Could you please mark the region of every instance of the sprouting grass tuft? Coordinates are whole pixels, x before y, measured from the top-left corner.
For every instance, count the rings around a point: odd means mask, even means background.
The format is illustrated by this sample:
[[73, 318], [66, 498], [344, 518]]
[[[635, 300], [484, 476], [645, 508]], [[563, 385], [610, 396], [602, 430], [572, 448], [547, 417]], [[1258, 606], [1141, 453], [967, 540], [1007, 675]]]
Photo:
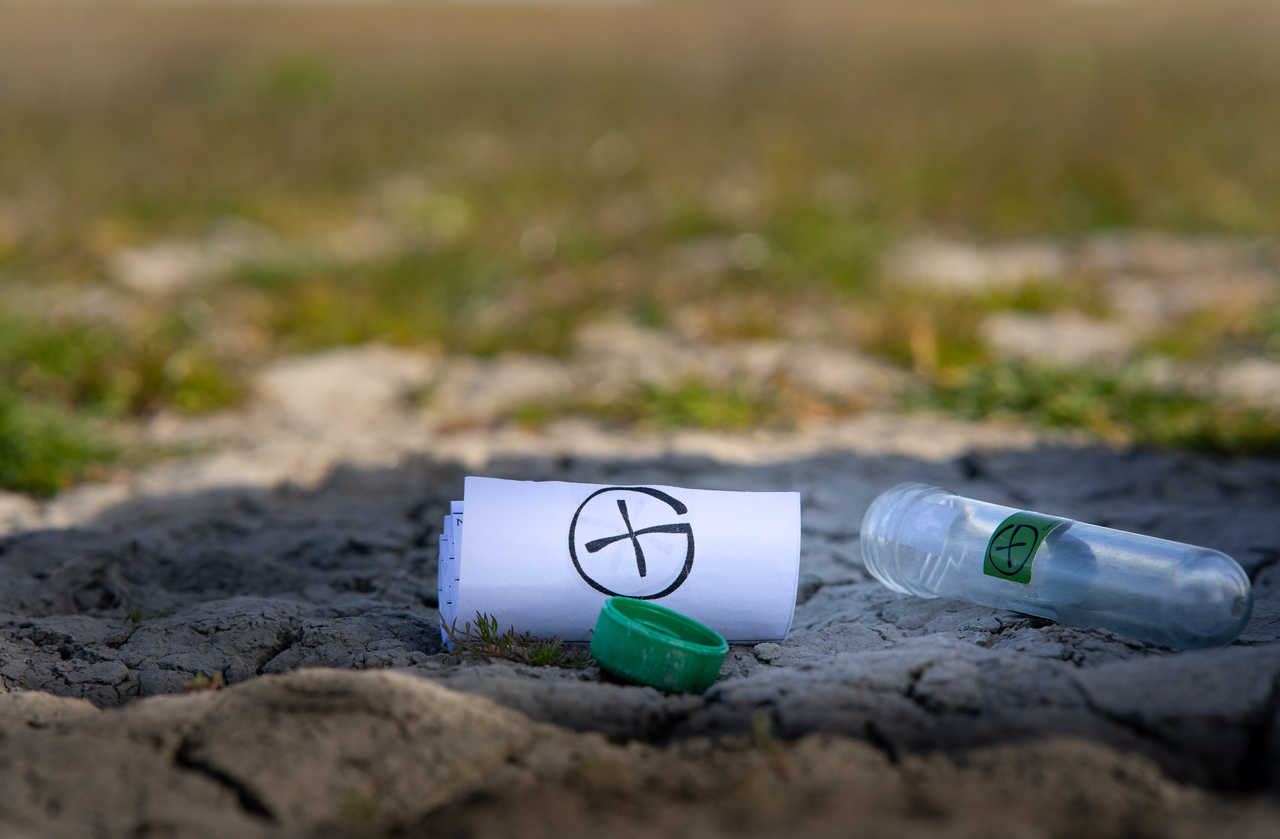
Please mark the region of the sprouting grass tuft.
[[216, 671], [211, 674], [199, 672], [190, 680], [183, 682], [183, 688], [189, 693], [216, 691], [228, 687], [224, 672]]
[[876, 220], [848, 216], [802, 205], [776, 214], [765, 232], [773, 252], [762, 278], [779, 294], [792, 293], [805, 289], [840, 295], [860, 295], [867, 291], [874, 277], [877, 261], [889, 240], [883, 224]]
[[1178, 390], [1164, 390], [1130, 376], [1020, 364], [1005, 364], [972, 369], [956, 384], [937, 384], [915, 405], [945, 410], [972, 419], [1009, 415], [1051, 428], [1083, 429], [1114, 443], [1143, 443], [1223, 454], [1280, 455], [1280, 416], [1257, 408], [1230, 404]]
[[1146, 342], [1144, 349], [1148, 352], [1185, 360], [1199, 359], [1223, 354], [1224, 350], [1235, 355], [1253, 354], [1280, 359], [1280, 303], [1258, 306], [1227, 305], [1198, 310], [1175, 320]]
[[739, 430], [780, 424], [784, 418], [784, 410], [772, 392], [741, 387], [716, 386], [700, 380], [689, 380], [674, 386], [643, 385], [625, 399], [599, 403], [593, 407], [595, 415], [603, 420], [624, 423], [629, 422], [666, 429], [691, 428], [722, 430]]
[[264, 99], [274, 105], [295, 105], [326, 101], [333, 97], [336, 86], [334, 70], [329, 64], [318, 58], [298, 55], [282, 57], [273, 62], [262, 75], [259, 81], [259, 90]]
[[148, 414], [164, 407], [187, 413], [200, 413], [233, 406], [244, 398], [245, 386], [236, 372], [200, 345], [199, 339], [175, 319], [134, 333], [108, 324], [48, 321], [0, 315], [0, 447], [0, 488], [46, 496], [91, 475], [95, 470], [118, 459], [122, 453], [101, 431], [104, 422]]
[[537, 428], [554, 417], [569, 416], [585, 417], [610, 425], [660, 430], [691, 429], [743, 431], [755, 428], [789, 427], [795, 424], [796, 416], [783, 392], [777, 388], [718, 385], [699, 379], [689, 379], [674, 385], [642, 384], [617, 397], [606, 399], [587, 398], [554, 402], [531, 402], [515, 407], [510, 418], [523, 425]]
[[229, 367], [200, 346], [196, 337], [177, 319], [134, 332], [104, 324], [73, 322], [47, 322], [7, 317], [0, 319], [0, 370], [15, 387], [31, 397], [59, 402], [72, 408], [110, 416], [142, 415], [168, 405], [191, 414], [232, 406], [243, 398], [245, 388]]
[[532, 666], [549, 666], [579, 668], [588, 666], [593, 660], [585, 649], [570, 647], [558, 639], [538, 638], [529, 633], [517, 633], [513, 626], [502, 632], [495, 616], [477, 612], [474, 621], [469, 621], [459, 630], [456, 619], [451, 626], [442, 622], [446, 636], [457, 652], [479, 660], [503, 659]]
[[978, 295], [974, 302], [977, 308], [985, 312], [1014, 311], [1033, 313], [1047, 313], [1065, 310], [1071, 310], [1094, 316], [1103, 316], [1107, 314], [1107, 308], [1101, 288], [1098, 284], [1080, 279], [1070, 281], [1056, 280], [1045, 280], [1021, 283], [1009, 288], [991, 288]]
[[959, 295], [942, 295], [910, 290], [882, 292], [879, 299], [867, 307], [869, 311], [860, 338], [861, 345], [873, 354], [930, 376], [989, 361], [989, 352], [979, 333], [982, 311], [979, 306]]
[[[589, 304], [580, 300], [538, 299], [529, 294], [525, 284], [512, 279], [498, 260], [458, 249], [414, 249], [402, 254], [353, 266], [323, 266], [296, 270], [248, 268], [235, 277], [236, 286], [257, 298], [260, 326], [280, 350], [304, 351], [377, 340], [400, 345], [448, 347], [451, 351], [487, 355], [508, 349], [559, 355], [568, 350], [572, 333]], [[493, 307], [495, 297], [509, 302], [505, 307]]]
[[118, 455], [115, 447], [53, 407], [32, 404], [0, 386], [0, 488], [39, 495], [49, 495], [83, 477], [95, 468], [112, 461]]

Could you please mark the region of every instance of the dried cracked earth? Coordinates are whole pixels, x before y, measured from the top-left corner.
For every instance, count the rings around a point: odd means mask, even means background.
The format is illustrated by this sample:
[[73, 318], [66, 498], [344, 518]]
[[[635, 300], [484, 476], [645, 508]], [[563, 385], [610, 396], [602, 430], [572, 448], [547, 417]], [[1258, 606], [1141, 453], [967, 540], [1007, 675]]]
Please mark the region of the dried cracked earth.
[[[619, 434], [574, 421], [554, 422], [537, 434], [511, 427], [426, 431], [401, 396], [431, 362], [373, 348], [345, 350], [265, 370], [255, 405], [233, 418], [157, 424], [146, 433], [203, 451], [38, 502], [0, 496], [0, 820], [9, 836], [495, 835], [518, 830], [530, 835], [773, 835], [784, 834], [1074, 835], [1083, 823], [1096, 835], [1275, 835], [1280, 774], [1280, 470], [1275, 462], [1111, 448], [1004, 427], [874, 412], [793, 435]], [[785, 641], [732, 649], [718, 681], [704, 696], [673, 696], [605, 680], [596, 669], [566, 670], [462, 659], [441, 648], [435, 597], [437, 524], [467, 474], [738, 489], [799, 489], [803, 494], [804, 540], [796, 622]], [[1254, 579], [1256, 610], [1242, 638], [1226, 649], [1181, 652], [965, 603], [898, 596], [872, 580], [860, 563], [858, 521], [874, 494], [902, 480], [933, 482], [965, 494], [1214, 547], [1234, 555]]]

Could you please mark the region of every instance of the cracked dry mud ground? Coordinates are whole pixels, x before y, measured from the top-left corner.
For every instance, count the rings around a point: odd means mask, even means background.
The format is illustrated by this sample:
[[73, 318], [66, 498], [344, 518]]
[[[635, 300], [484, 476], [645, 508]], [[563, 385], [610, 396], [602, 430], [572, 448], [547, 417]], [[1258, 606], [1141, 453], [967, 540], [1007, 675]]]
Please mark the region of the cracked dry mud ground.
[[[752, 462], [671, 452], [637, 460], [620, 441], [617, 455], [499, 456], [478, 469], [419, 455], [385, 466], [339, 466], [313, 488], [284, 482], [140, 495], [96, 511], [51, 508], [44, 522], [9, 525], [0, 541], [0, 783], [0, 816], [19, 835], [334, 833], [476, 833], [629, 830], [772, 835], [788, 824], [812, 832], [1020, 832], [1065, 836], [1084, 817], [1102, 834], [1195, 835], [1227, 823], [1238, 833], [1267, 835], [1280, 821], [1273, 799], [1280, 777], [1280, 525], [1280, 469], [1276, 463], [1050, 444], [939, 457], [854, 449], [788, 454]], [[462, 661], [440, 649], [434, 573], [437, 523], [468, 472], [536, 479], [647, 482], [714, 488], [802, 490], [804, 533], [799, 601], [792, 633], [781, 644], [733, 648], [716, 685], [702, 697], [672, 696], [602, 680], [599, 673]], [[861, 567], [856, 528], [874, 494], [904, 479], [931, 482], [971, 495], [1220, 548], [1236, 557], [1254, 578], [1256, 610], [1240, 641], [1226, 649], [1179, 652], [956, 601], [906, 598], [883, 589]], [[183, 686], [202, 674], [223, 674], [231, 689], [187, 695]]]

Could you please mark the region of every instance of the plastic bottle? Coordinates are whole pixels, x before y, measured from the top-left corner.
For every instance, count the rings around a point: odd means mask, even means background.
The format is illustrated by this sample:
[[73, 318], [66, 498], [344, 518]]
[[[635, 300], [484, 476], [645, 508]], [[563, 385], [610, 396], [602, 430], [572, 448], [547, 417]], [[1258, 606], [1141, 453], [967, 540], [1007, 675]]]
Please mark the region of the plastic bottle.
[[929, 598], [943, 596], [1044, 617], [1066, 624], [1103, 629], [1162, 645], [1185, 648], [1227, 645], [1241, 633], [1252, 611], [1250, 578], [1231, 557], [1214, 550], [969, 499], [936, 487], [908, 482], [877, 496], [863, 518], [861, 529], [862, 556], [867, 570], [892, 590]]

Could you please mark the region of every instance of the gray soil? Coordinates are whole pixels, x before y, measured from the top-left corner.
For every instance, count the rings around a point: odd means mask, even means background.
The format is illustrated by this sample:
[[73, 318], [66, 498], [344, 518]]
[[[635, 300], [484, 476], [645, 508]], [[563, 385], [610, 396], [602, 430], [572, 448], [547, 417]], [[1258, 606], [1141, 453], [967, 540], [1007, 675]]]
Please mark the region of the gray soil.
[[[0, 497], [0, 821], [12, 835], [1273, 835], [1280, 786], [1280, 467], [1274, 462], [1115, 450], [987, 426], [874, 414], [795, 437], [617, 436], [585, 425], [555, 424], [539, 436], [501, 429], [423, 433], [413, 417], [378, 412], [375, 371], [352, 378], [364, 350], [339, 359], [348, 380], [370, 392], [325, 404], [313, 368], [302, 369], [306, 407], [279, 383], [249, 415], [203, 425], [157, 425], [146, 432], [164, 442], [217, 443], [217, 450], [63, 494], [46, 504]], [[804, 544], [793, 632], [782, 643], [732, 648], [718, 681], [704, 696], [670, 696], [609, 681], [596, 671], [473, 662], [442, 651], [436, 610], [435, 539], [465, 474], [803, 492]], [[1257, 600], [1240, 641], [1223, 650], [1172, 650], [952, 600], [923, 600], [890, 593], [865, 572], [859, 555], [858, 521], [874, 494], [902, 480], [929, 481], [968, 495], [1213, 547], [1236, 556], [1252, 577]]]

